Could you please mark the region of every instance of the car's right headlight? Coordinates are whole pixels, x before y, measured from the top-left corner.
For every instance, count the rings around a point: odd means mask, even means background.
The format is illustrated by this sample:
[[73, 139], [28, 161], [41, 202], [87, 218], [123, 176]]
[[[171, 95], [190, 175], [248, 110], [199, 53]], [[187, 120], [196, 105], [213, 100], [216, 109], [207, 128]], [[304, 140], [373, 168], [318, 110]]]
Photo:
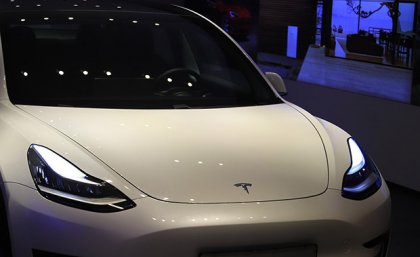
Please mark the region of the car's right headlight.
[[362, 200], [367, 198], [372, 195], [379, 190], [382, 184], [382, 179], [378, 170], [376, 166], [370, 158], [364, 154], [360, 147], [357, 144], [354, 139], [350, 138], [349, 137], [348, 142], [351, 158], [351, 165], [349, 169], [344, 176], [342, 190], [342, 195], [343, 197], [355, 200]]
[[64, 158], [48, 148], [38, 145], [31, 145], [28, 151], [28, 161], [31, 174], [37, 188], [41, 195], [53, 201], [66, 205], [86, 210], [98, 212], [116, 212], [135, 207], [135, 203], [112, 185], [97, 178], [91, 176], [82, 171]]

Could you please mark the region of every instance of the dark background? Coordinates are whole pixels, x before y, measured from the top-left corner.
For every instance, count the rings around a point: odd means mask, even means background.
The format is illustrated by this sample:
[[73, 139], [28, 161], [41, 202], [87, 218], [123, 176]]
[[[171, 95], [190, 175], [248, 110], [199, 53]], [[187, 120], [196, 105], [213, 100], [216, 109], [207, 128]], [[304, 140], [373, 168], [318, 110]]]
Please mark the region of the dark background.
[[412, 101], [413, 104], [420, 106], [420, 14], [420, 0], [418, 2], [417, 8], [417, 14], [416, 35], [416, 41], [415, 58], [413, 82]]
[[297, 57], [303, 59], [310, 44], [314, 43], [316, 27], [316, 10], [317, 0], [302, 0], [284, 1], [260, 0], [260, 31], [259, 36], [260, 44], [259, 51], [264, 52], [274, 53], [285, 56], [286, 55], [287, 39], [288, 26], [298, 26], [298, 52]]
[[[259, 50], [259, 45], [258, 38], [259, 28], [260, 0], [185, 0], [182, 5], [199, 13], [207, 17], [231, 35], [254, 60], [257, 60], [257, 54]], [[241, 37], [225, 28], [226, 22], [226, 16], [229, 16], [229, 11], [231, 10], [235, 11], [235, 7], [242, 8], [250, 13], [250, 17], [245, 19], [249, 25], [249, 29], [246, 29], [247, 33]], [[216, 6], [224, 6], [223, 11], [217, 9]]]

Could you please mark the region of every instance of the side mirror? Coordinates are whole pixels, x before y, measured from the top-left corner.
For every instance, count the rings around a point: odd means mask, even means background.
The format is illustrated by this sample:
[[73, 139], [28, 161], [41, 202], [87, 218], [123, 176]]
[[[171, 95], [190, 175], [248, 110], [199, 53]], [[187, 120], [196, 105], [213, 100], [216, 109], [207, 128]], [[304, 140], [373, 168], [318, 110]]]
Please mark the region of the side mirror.
[[281, 96], [285, 96], [288, 93], [284, 82], [280, 75], [276, 73], [272, 72], [266, 72], [265, 74], [268, 79], [273, 87], [276, 89]]

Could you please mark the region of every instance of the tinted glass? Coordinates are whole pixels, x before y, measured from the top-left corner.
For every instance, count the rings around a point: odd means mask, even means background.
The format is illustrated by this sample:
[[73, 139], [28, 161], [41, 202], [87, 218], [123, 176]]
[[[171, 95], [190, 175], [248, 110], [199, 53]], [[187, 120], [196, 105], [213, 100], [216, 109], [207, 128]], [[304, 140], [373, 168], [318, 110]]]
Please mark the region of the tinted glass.
[[205, 22], [196, 18], [165, 14], [131, 13], [72, 14], [63, 12], [60, 16], [54, 15], [34, 15], [22, 17], [13, 16], [2, 24], [2, 38], [8, 91], [11, 101], [16, 104], [89, 107], [114, 108], [204, 108], [273, 104], [280, 101], [252, 65], [235, 45], [226, 38], [222, 33]]

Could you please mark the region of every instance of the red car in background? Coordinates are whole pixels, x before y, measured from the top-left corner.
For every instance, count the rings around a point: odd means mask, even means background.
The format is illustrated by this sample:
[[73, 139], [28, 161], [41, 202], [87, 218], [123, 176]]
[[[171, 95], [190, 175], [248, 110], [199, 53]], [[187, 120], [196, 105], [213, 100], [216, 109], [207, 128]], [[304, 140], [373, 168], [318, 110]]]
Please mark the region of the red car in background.
[[220, 26], [224, 30], [236, 39], [238, 40], [242, 40], [246, 39], [251, 31], [252, 27], [252, 16], [251, 12], [247, 6], [239, 2], [241, 1], [217, 0], [186, 0], [186, 7], [194, 10], [202, 14]]
[[216, 9], [219, 14], [221, 18], [219, 24], [224, 30], [235, 38], [240, 39], [246, 39], [251, 31], [252, 26], [251, 21], [252, 19], [251, 12], [246, 6], [236, 3], [232, 1], [212, 0], [208, 0], [210, 6]]

